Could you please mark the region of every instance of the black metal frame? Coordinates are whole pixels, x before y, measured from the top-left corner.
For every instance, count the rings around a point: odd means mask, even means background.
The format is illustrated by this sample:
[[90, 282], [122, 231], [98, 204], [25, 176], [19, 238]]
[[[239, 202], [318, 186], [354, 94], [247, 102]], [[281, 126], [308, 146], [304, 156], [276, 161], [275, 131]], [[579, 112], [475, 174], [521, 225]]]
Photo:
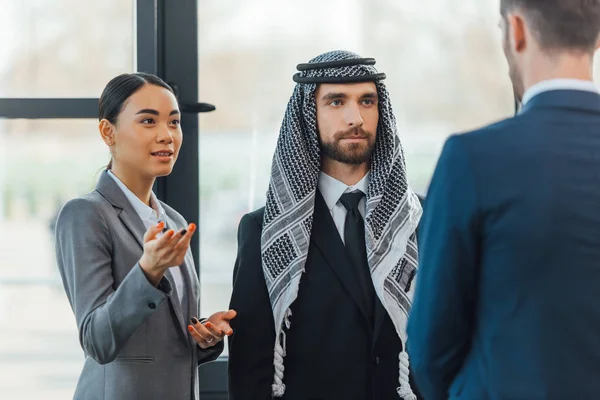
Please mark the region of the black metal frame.
[[[198, 86], [197, 0], [178, 0], [176, 5], [172, 2], [166, 7], [166, 1], [159, 1], [158, 47], [158, 75], [174, 87], [181, 105], [193, 104], [198, 101]], [[177, 210], [190, 222], [199, 223], [199, 127], [197, 114], [183, 112], [181, 120], [184, 135], [183, 145], [180, 150], [179, 157], [174, 169], [168, 177], [157, 179], [156, 195]], [[197, 235], [192, 242], [191, 247], [197, 271], [199, 271], [199, 240]]]
[[13, 119], [82, 119], [97, 118], [98, 114], [98, 99], [78, 98], [79, 99], [63, 98], [56, 99], [52, 98], [0, 98], [0, 118]]
[[135, 21], [136, 39], [135, 48], [136, 54], [134, 66], [135, 71], [151, 73], [160, 76], [161, 71], [159, 67], [160, 59], [159, 43], [160, 33], [159, 29], [160, 7], [161, 7], [160, 0], [136, 0], [135, 9]]
[[[184, 110], [193, 109], [198, 100], [198, 19], [197, 0], [167, 0], [154, 0], [135, 0], [135, 16], [136, 44], [135, 71], [153, 73], [172, 85]], [[199, 223], [199, 129], [198, 118], [195, 112], [184, 112], [181, 121], [185, 144], [181, 148], [178, 161], [170, 176], [157, 179], [154, 189], [158, 197], [180, 212], [190, 222]], [[18, 119], [90, 119], [97, 118], [98, 98], [0, 98], [0, 118]], [[202, 366], [200, 373], [200, 387], [202, 399], [207, 400], [227, 399], [227, 359], [223, 357], [216, 361]], [[191, 246], [197, 271], [200, 265], [199, 250], [199, 241], [196, 237]]]

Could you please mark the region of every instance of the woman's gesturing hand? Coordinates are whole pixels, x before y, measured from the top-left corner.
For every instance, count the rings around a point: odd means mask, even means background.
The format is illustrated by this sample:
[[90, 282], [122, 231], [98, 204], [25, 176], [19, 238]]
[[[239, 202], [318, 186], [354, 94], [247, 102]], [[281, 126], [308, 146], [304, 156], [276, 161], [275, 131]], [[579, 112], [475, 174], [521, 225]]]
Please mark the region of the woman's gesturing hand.
[[164, 228], [164, 222], [161, 222], [154, 226], [150, 227], [144, 236], [144, 252], [139, 262], [140, 266], [151, 283], [156, 287], [167, 269], [174, 266], [178, 266], [182, 264], [186, 253], [189, 247], [191, 238], [196, 229], [196, 224], [190, 223], [187, 228], [180, 231], [169, 230], [159, 237], [157, 236]]
[[201, 348], [204, 349], [211, 347], [223, 340], [225, 335], [230, 336], [233, 332], [229, 323], [238, 314], [233, 310], [226, 311], [221, 311], [213, 314], [206, 321], [200, 322], [195, 318], [192, 318], [191, 323], [188, 327], [189, 332]]

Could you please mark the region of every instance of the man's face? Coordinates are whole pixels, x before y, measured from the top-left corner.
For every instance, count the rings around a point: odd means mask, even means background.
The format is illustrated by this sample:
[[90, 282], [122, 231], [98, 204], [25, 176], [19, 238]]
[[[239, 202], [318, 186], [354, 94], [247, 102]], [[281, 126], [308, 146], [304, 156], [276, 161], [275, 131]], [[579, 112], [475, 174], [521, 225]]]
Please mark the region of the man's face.
[[319, 84], [315, 94], [317, 110], [317, 127], [321, 144], [322, 155], [336, 161], [347, 164], [358, 165], [368, 162], [374, 149], [379, 117], [378, 96], [375, 84], [371, 82], [343, 84]]

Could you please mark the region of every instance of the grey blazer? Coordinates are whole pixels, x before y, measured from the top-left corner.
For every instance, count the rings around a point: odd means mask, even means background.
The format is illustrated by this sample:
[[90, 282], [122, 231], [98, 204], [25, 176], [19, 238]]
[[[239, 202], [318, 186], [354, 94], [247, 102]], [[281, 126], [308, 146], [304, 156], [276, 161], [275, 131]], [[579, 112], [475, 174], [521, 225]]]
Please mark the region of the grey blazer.
[[[198, 399], [198, 364], [216, 359], [223, 349], [223, 342], [209, 350], [201, 350], [186, 329], [190, 318], [199, 314], [199, 282], [195, 272], [192, 254], [189, 250], [181, 269], [186, 288], [181, 307], [172, 276], [168, 270], [157, 288], [150, 284], [138, 264], [143, 252], [143, 236], [146, 230], [141, 220], [121, 190], [107, 173], [103, 172], [94, 191], [82, 197], [70, 201], [61, 209], [56, 226], [56, 254], [62, 280], [77, 322], [80, 342], [85, 354], [85, 360], [74, 398], [85, 400], [191, 400]], [[162, 202], [167, 215], [167, 226], [177, 230], [188, 226], [183, 216]]]

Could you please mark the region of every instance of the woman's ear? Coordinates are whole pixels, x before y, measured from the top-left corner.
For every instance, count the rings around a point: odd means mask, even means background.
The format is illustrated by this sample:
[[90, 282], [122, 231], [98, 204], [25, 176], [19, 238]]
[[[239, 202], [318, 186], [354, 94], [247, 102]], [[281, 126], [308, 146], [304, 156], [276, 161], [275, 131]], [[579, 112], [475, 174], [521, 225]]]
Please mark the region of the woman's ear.
[[103, 141], [105, 142], [107, 146], [112, 147], [115, 143], [115, 127], [111, 122], [106, 119], [102, 119], [99, 124], [99, 131]]

